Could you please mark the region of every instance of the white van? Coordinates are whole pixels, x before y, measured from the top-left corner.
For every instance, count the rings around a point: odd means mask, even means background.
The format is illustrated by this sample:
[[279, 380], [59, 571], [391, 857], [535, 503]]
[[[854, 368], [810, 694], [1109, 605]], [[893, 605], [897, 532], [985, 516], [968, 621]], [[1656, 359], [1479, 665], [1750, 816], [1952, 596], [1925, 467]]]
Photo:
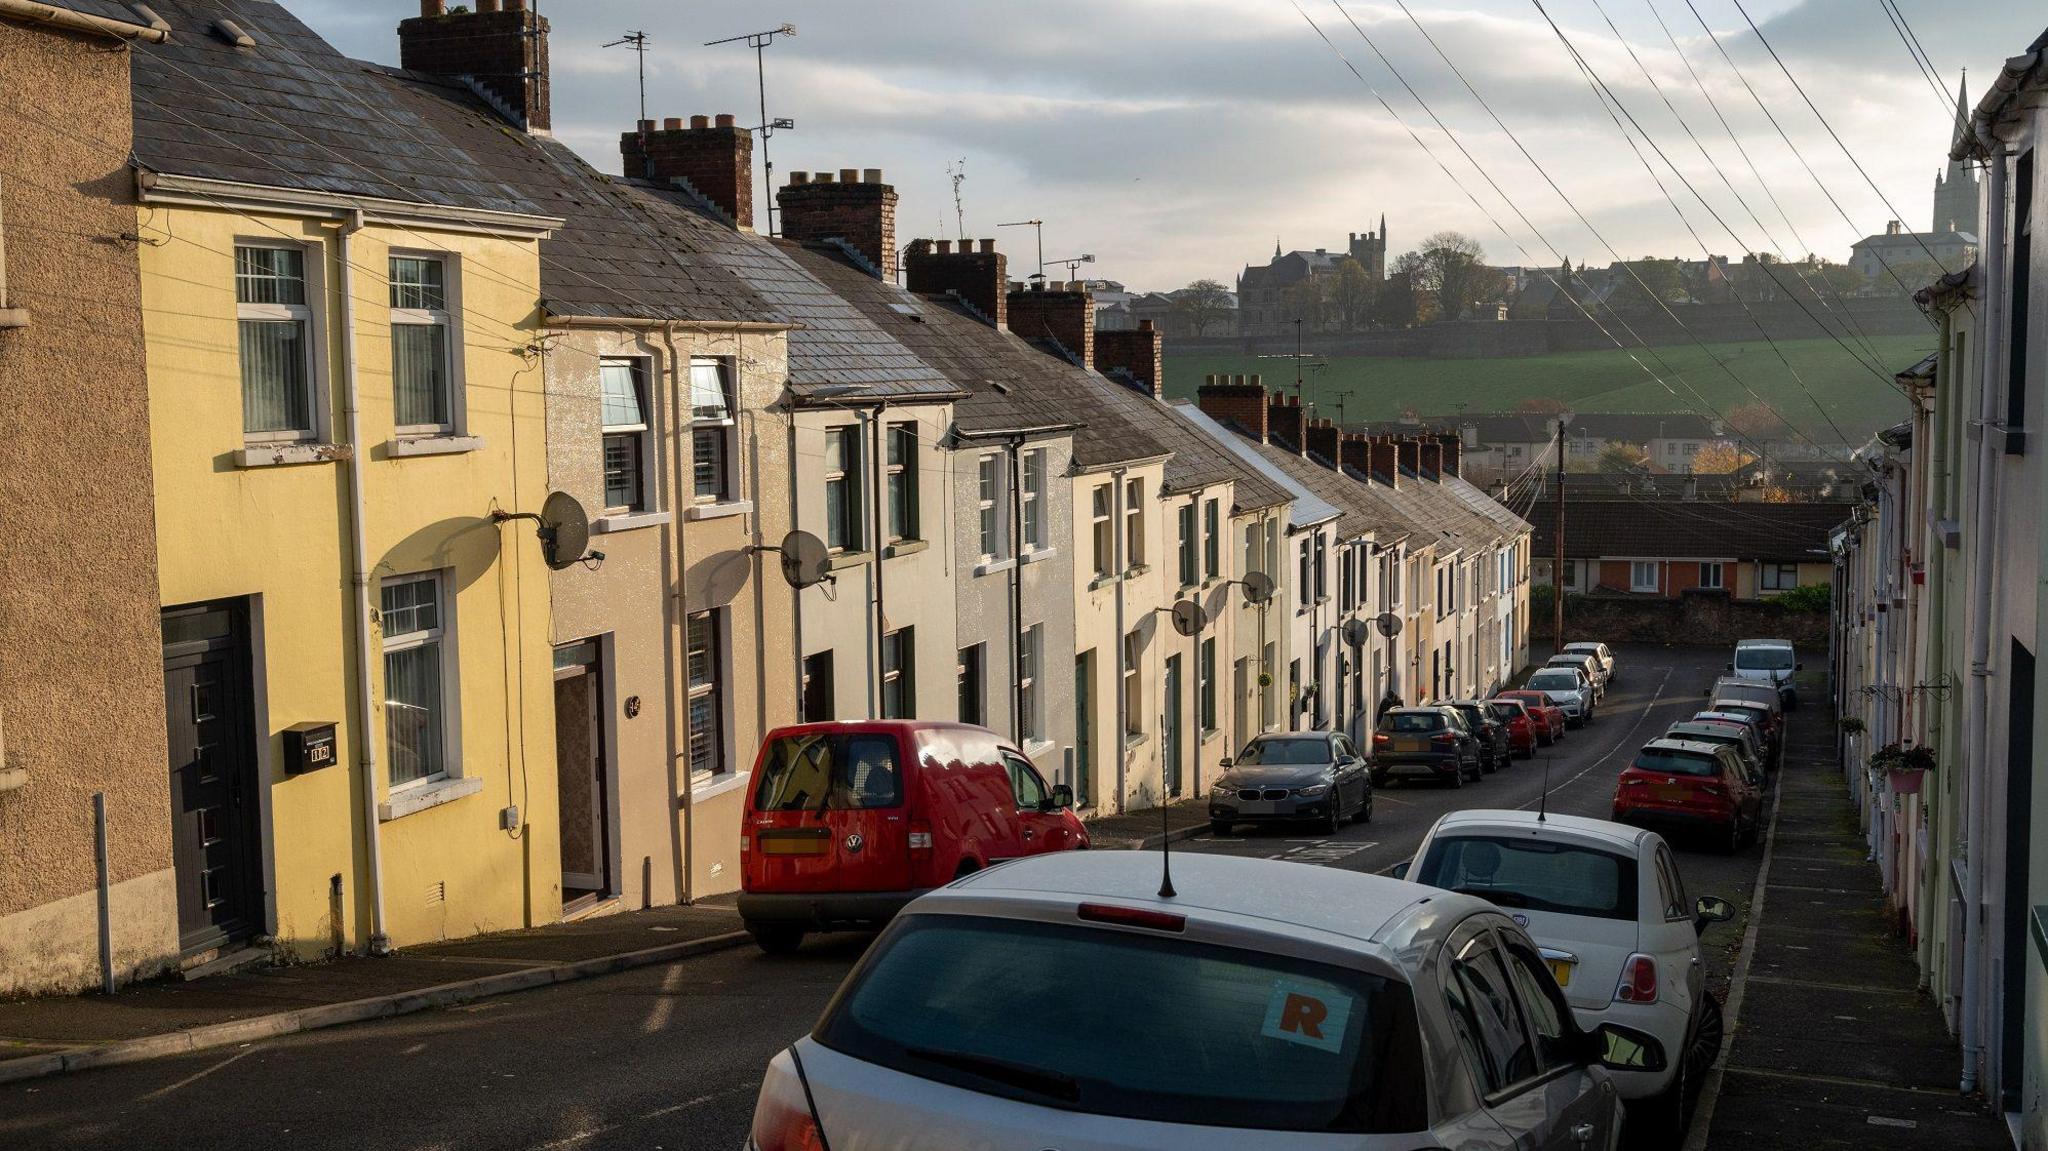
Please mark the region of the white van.
[[1798, 704], [1794, 674], [1804, 666], [1798, 662], [1792, 641], [1782, 639], [1745, 639], [1737, 643], [1732, 661], [1726, 668], [1735, 677], [1773, 683], [1778, 689], [1786, 710], [1796, 709]]

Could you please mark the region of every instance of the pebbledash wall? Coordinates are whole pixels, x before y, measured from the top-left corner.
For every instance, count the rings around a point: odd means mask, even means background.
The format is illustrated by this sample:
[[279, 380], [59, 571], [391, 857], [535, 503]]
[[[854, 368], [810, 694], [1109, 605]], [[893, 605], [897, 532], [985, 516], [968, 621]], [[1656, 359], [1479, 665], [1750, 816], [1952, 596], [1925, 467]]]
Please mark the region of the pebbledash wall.
[[0, 221], [0, 428], [0, 688], [0, 995], [78, 990], [99, 983], [93, 793], [107, 796], [114, 967], [124, 983], [176, 961], [178, 945], [158, 617], [148, 406], [136, 250], [120, 238], [133, 230], [129, 56], [114, 39], [0, 20], [0, 68], [9, 96], [0, 109]]

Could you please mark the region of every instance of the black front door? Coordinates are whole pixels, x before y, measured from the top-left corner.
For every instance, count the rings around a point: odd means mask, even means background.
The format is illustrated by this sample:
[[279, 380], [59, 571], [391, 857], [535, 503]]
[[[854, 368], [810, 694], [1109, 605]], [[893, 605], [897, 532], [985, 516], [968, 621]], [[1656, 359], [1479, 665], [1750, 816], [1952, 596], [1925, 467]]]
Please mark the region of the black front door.
[[182, 952], [191, 955], [256, 933], [261, 925], [260, 841], [246, 605], [234, 602], [165, 610], [162, 619], [174, 860]]

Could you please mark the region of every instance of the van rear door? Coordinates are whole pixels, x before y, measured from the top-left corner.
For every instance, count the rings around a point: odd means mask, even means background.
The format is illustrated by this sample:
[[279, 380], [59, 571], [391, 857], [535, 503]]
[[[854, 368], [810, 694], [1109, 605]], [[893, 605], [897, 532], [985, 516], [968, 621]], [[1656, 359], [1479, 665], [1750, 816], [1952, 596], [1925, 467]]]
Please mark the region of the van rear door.
[[752, 839], [747, 889], [754, 892], [892, 892], [912, 889], [908, 841], [909, 794], [919, 783], [895, 731], [797, 730], [773, 736], [762, 755], [746, 832]]

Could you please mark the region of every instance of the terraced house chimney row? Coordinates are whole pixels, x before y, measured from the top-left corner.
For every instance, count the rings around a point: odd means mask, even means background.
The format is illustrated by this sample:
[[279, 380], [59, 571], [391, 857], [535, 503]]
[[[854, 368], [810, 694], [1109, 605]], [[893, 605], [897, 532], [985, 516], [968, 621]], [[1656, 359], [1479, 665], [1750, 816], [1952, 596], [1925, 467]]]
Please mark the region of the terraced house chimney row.
[[1318, 457], [1317, 462], [1333, 468], [1338, 467], [1338, 458], [1340, 434], [1333, 420], [1319, 418], [1309, 422], [1305, 435], [1305, 449], [1313, 457]]
[[1390, 438], [1368, 439], [1370, 458], [1370, 473], [1374, 481], [1396, 490], [1400, 487], [1401, 460], [1397, 443]]
[[1007, 325], [1007, 258], [995, 249], [994, 240], [985, 238], [978, 241], [960, 240], [957, 252], [952, 241], [923, 239], [912, 241], [904, 257], [907, 288], [914, 293], [942, 294], [953, 293], [1001, 329]]
[[1362, 476], [1372, 476], [1372, 447], [1370, 438], [1362, 434], [1340, 432], [1338, 438], [1338, 454], [1337, 462], [1340, 469], [1348, 469]]
[[1299, 454], [1304, 454], [1304, 414], [1297, 397], [1273, 393], [1268, 400], [1268, 426], [1271, 439]]
[[1419, 478], [1423, 476], [1419, 454], [1419, 443], [1413, 439], [1397, 437], [1394, 442], [1401, 470], [1412, 473]]
[[1418, 474], [1425, 480], [1431, 482], [1440, 482], [1441, 470], [1441, 443], [1433, 438], [1424, 438], [1416, 442], [1418, 463]]
[[884, 183], [881, 169], [841, 169], [835, 181], [833, 172], [791, 172], [788, 184], [777, 191], [781, 235], [800, 242], [840, 241], [851, 247], [870, 263], [884, 282], [895, 283], [898, 266], [894, 221], [898, 196], [891, 185]]
[[549, 21], [529, 9], [526, 0], [505, 0], [502, 10], [496, 0], [479, 0], [476, 11], [447, 12], [444, 0], [421, 0], [421, 15], [399, 23], [400, 66], [407, 70], [464, 79], [511, 121], [530, 132], [547, 133], [551, 128], [548, 40]]
[[1029, 289], [1013, 284], [1008, 294], [1009, 324], [1011, 330], [1024, 339], [1053, 338], [1085, 366], [1094, 366], [1096, 332], [1092, 296], [1081, 281], [1059, 282], [1034, 281]]
[[691, 116], [687, 128], [679, 117], [664, 119], [658, 128], [653, 120], [640, 121], [637, 131], [622, 133], [620, 144], [625, 174], [657, 181], [683, 181], [697, 194], [723, 211], [742, 230], [753, 228], [751, 164], [753, 136], [748, 129], [737, 126], [733, 114], [720, 114], [715, 119], [702, 115]]
[[1453, 477], [1460, 477], [1463, 440], [1459, 433], [1445, 433], [1437, 437], [1440, 448], [1440, 469], [1442, 474]]
[[1202, 412], [1226, 426], [1233, 426], [1260, 443], [1268, 443], [1269, 433], [1267, 397], [1260, 376], [1209, 374], [1197, 392], [1197, 405]]
[[1106, 376], [1120, 371], [1128, 375], [1112, 377], [1134, 385], [1158, 399], [1163, 399], [1163, 340], [1152, 319], [1141, 320], [1137, 329], [1098, 331], [1095, 336], [1094, 364]]

